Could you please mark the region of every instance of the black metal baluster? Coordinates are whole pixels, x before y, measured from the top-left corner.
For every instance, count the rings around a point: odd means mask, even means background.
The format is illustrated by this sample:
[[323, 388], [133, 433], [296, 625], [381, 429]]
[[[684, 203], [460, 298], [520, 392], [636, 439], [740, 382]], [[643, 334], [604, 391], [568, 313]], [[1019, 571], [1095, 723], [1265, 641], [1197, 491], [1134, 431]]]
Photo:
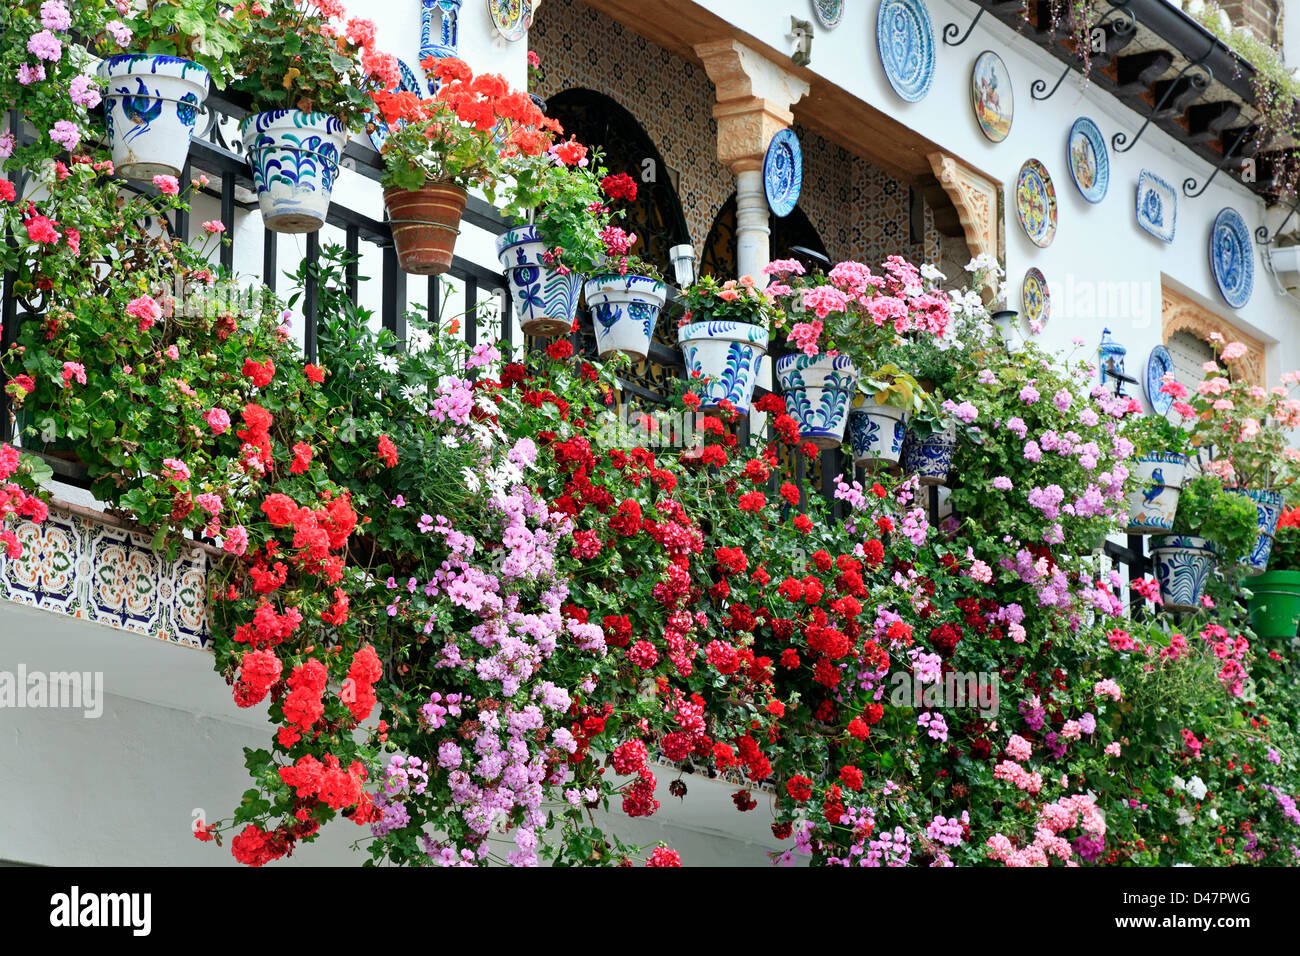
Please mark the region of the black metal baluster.
[[220, 251], [220, 263], [225, 270], [233, 270], [234, 256], [235, 181], [231, 175], [222, 176], [220, 221], [225, 227], [226, 231], [223, 235]]
[[406, 274], [400, 270], [395, 248], [390, 245], [383, 247], [383, 277], [381, 318], [383, 326], [393, 332], [399, 340], [406, 340]]
[[465, 341], [471, 348], [477, 344], [478, 304], [478, 283], [476, 278], [466, 278], [465, 283], [464, 294], [466, 318], [465, 333]]
[[263, 230], [263, 283], [270, 292], [275, 292], [277, 284], [277, 269], [278, 233], [268, 230]]
[[[176, 211], [174, 236], [182, 242], [188, 242], [189, 234], [189, 225], [190, 213], [183, 208]], [[191, 162], [187, 159], [180, 178], [181, 188], [185, 187], [192, 179]]]
[[358, 304], [359, 292], [359, 227], [351, 222], [346, 228], [346, 251], [348, 260], [345, 269], [347, 293], [354, 305]]
[[306, 263], [307, 267], [303, 303], [304, 325], [304, 350], [309, 361], [314, 362], [318, 352], [319, 298], [318, 282], [314, 269], [319, 261], [319, 232], [311, 232], [307, 237]]

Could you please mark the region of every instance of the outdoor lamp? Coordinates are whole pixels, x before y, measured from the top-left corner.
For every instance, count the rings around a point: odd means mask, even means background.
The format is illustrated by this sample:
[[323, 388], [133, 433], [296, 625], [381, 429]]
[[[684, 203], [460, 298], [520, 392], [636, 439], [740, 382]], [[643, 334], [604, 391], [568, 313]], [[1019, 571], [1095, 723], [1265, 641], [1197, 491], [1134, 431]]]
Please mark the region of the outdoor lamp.
[[681, 289], [693, 284], [696, 277], [696, 256], [692, 245], [688, 243], [672, 247], [669, 251], [669, 257], [672, 263], [677, 284]]

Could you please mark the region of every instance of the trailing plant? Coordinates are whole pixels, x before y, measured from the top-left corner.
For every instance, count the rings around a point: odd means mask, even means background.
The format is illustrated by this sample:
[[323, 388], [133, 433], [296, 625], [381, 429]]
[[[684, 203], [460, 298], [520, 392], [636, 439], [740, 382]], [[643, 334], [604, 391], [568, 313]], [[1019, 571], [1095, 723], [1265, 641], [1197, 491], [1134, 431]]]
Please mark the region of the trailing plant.
[[[129, 33], [130, 52], [170, 55], [193, 61], [204, 67], [216, 87], [224, 88], [227, 78], [240, 70], [238, 55], [245, 47], [250, 12], [243, 4], [236, 6], [217, 0], [122, 0], [109, 5], [115, 7]], [[119, 29], [109, 27], [108, 32], [117, 46], [127, 46]], [[89, 0], [92, 7], [102, 0]]]
[[232, 89], [252, 99], [252, 113], [288, 109], [329, 114], [351, 129], [359, 129], [361, 112], [371, 105], [367, 94], [372, 88], [389, 89], [396, 87], [401, 80], [396, 58], [378, 51], [375, 45], [375, 26], [372, 21], [356, 17], [346, 19], [346, 8], [337, 0], [261, 0], [245, 7], [245, 20], [234, 51]]
[[1171, 533], [1178, 535], [1195, 535], [1208, 539], [1216, 545], [1229, 566], [1241, 560], [1253, 548], [1259, 533], [1254, 502], [1225, 488], [1222, 481], [1213, 475], [1198, 475], [1184, 482], [1180, 495]]

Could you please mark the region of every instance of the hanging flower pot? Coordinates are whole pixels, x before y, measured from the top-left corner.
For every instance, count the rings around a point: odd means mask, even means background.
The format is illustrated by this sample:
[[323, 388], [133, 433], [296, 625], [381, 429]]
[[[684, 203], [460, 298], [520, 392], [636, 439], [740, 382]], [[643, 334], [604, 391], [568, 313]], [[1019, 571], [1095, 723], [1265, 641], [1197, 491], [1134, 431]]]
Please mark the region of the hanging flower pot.
[[1244, 563], [1244, 568], [1248, 574], [1260, 574], [1266, 570], [1278, 522], [1284, 509], [1284, 499], [1281, 492], [1270, 490], [1246, 489], [1233, 489], [1236, 493], [1244, 495], [1256, 504], [1259, 537]]
[[567, 334], [572, 327], [583, 282], [582, 275], [549, 268], [541, 257], [546, 248], [534, 225], [523, 225], [508, 230], [497, 238], [498, 258], [509, 283], [516, 316], [525, 334], [550, 337]]
[[1300, 626], [1300, 571], [1266, 571], [1253, 579], [1249, 587], [1253, 593], [1248, 605], [1253, 629], [1259, 637], [1289, 639], [1295, 637]]
[[268, 111], [247, 116], [241, 125], [241, 135], [257, 191], [265, 225], [271, 231], [283, 233], [310, 233], [324, 226], [341, 157], [348, 140], [348, 131], [344, 124], [329, 114], [295, 110]]
[[403, 272], [419, 275], [439, 275], [450, 270], [460, 223], [468, 198], [467, 190], [448, 182], [430, 182], [415, 190], [392, 188], [385, 189], [384, 196], [399, 264]]
[[189, 60], [165, 55], [125, 54], [108, 58], [101, 63], [98, 73], [105, 82], [104, 111], [114, 170], [120, 175], [130, 179], [149, 180], [158, 175], [179, 176], [185, 165], [198, 113], [208, 93], [209, 73], [205, 68]]
[[648, 354], [655, 324], [667, 295], [667, 285], [648, 276], [612, 274], [597, 275], [586, 282], [584, 289], [587, 305], [591, 312], [599, 357], [604, 358], [617, 354], [624, 354], [636, 361], [644, 360]]
[[1178, 611], [1194, 611], [1199, 609], [1201, 596], [1218, 560], [1218, 549], [1208, 539], [1189, 535], [1158, 535], [1151, 538], [1151, 555], [1164, 609]]
[[1132, 474], [1136, 482], [1136, 489], [1130, 494], [1128, 503], [1129, 515], [1127, 533], [1141, 535], [1171, 531], [1188, 461], [1186, 455], [1164, 452], [1158, 452], [1137, 457], [1132, 465]]
[[688, 374], [692, 380], [703, 376], [709, 380], [709, 385], [700, 384], [696, 390], [700, 393], [702, 409], [715, 409], [725, 398], [743, 415], [748, 414], [753, 391], [757, 382], [760, 365], [768, 345], [768, 331], [761, 326], [731, 321], [706, 321], [689, 324], [678, 329], [678, 339]]
[[847, 356], [826, 354], [808, 355], [796, 353], [783, 356], [776, 361], [776, 370], [788, 414], [798, 422], [801, 438], [823, 449], [833, 449], [841, 445], [852, 401], [857, 389], [859, 374]]
[[855, 465], [881, 467], [889, 467], [899, 464], [905, 437], [906, 410], [890, 405], [879, 405], [870, 399], [860, 408], [854, 409], [849, 415], [848, 428]]
[[942, 485], [946, 483], [957, 446], [957, 436], [954, 428], [933, 432], [925, 438], [919, 438], [911, 429], [907, 429], [902, 450], [902, 466], [905, 473], [917, 475], [921, 485]]

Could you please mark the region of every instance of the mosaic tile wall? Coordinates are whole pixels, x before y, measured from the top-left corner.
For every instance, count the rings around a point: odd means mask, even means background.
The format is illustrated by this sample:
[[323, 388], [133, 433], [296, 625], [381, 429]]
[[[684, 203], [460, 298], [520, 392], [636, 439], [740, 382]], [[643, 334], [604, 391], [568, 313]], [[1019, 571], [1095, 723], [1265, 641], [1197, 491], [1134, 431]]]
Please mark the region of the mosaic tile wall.
[[[734, 177], [716, 158], [717, 129], [712, 114], [716, 91], [703, 68], [662, 49], [577, 0], [547, 0], [529, 31], [529, 44], [541, 60], [544, 77], [535, 92], [544, 98], [575, 87], [597, 90], [617, 101], [639, 120], [669, 166], [680, 172], [679, 196], [694, 246], [701, 250], [717, 212], [734, 191]], [[805, 173], [801, 207], [819, 233], [832, 259], [855, 259], [874, 264], [890, 253], [931, 260], [938, 257], [939, 237], [927, 207], [924, 246], [909, 243], [907, 186], [816, 134], [797, 127], [804, 153]]]
[[0, 599], [196, 648], [207, 648], [209, 641], [206, 594], [208, 556], [198, 548], [170, 563], [151, 549], [149, 537], [87, 518], [77, 513], [52, 509], [47, 520], [40, 525], [25, 521], [15, 526], [24, 553], [18, 560], [0, 559]]

